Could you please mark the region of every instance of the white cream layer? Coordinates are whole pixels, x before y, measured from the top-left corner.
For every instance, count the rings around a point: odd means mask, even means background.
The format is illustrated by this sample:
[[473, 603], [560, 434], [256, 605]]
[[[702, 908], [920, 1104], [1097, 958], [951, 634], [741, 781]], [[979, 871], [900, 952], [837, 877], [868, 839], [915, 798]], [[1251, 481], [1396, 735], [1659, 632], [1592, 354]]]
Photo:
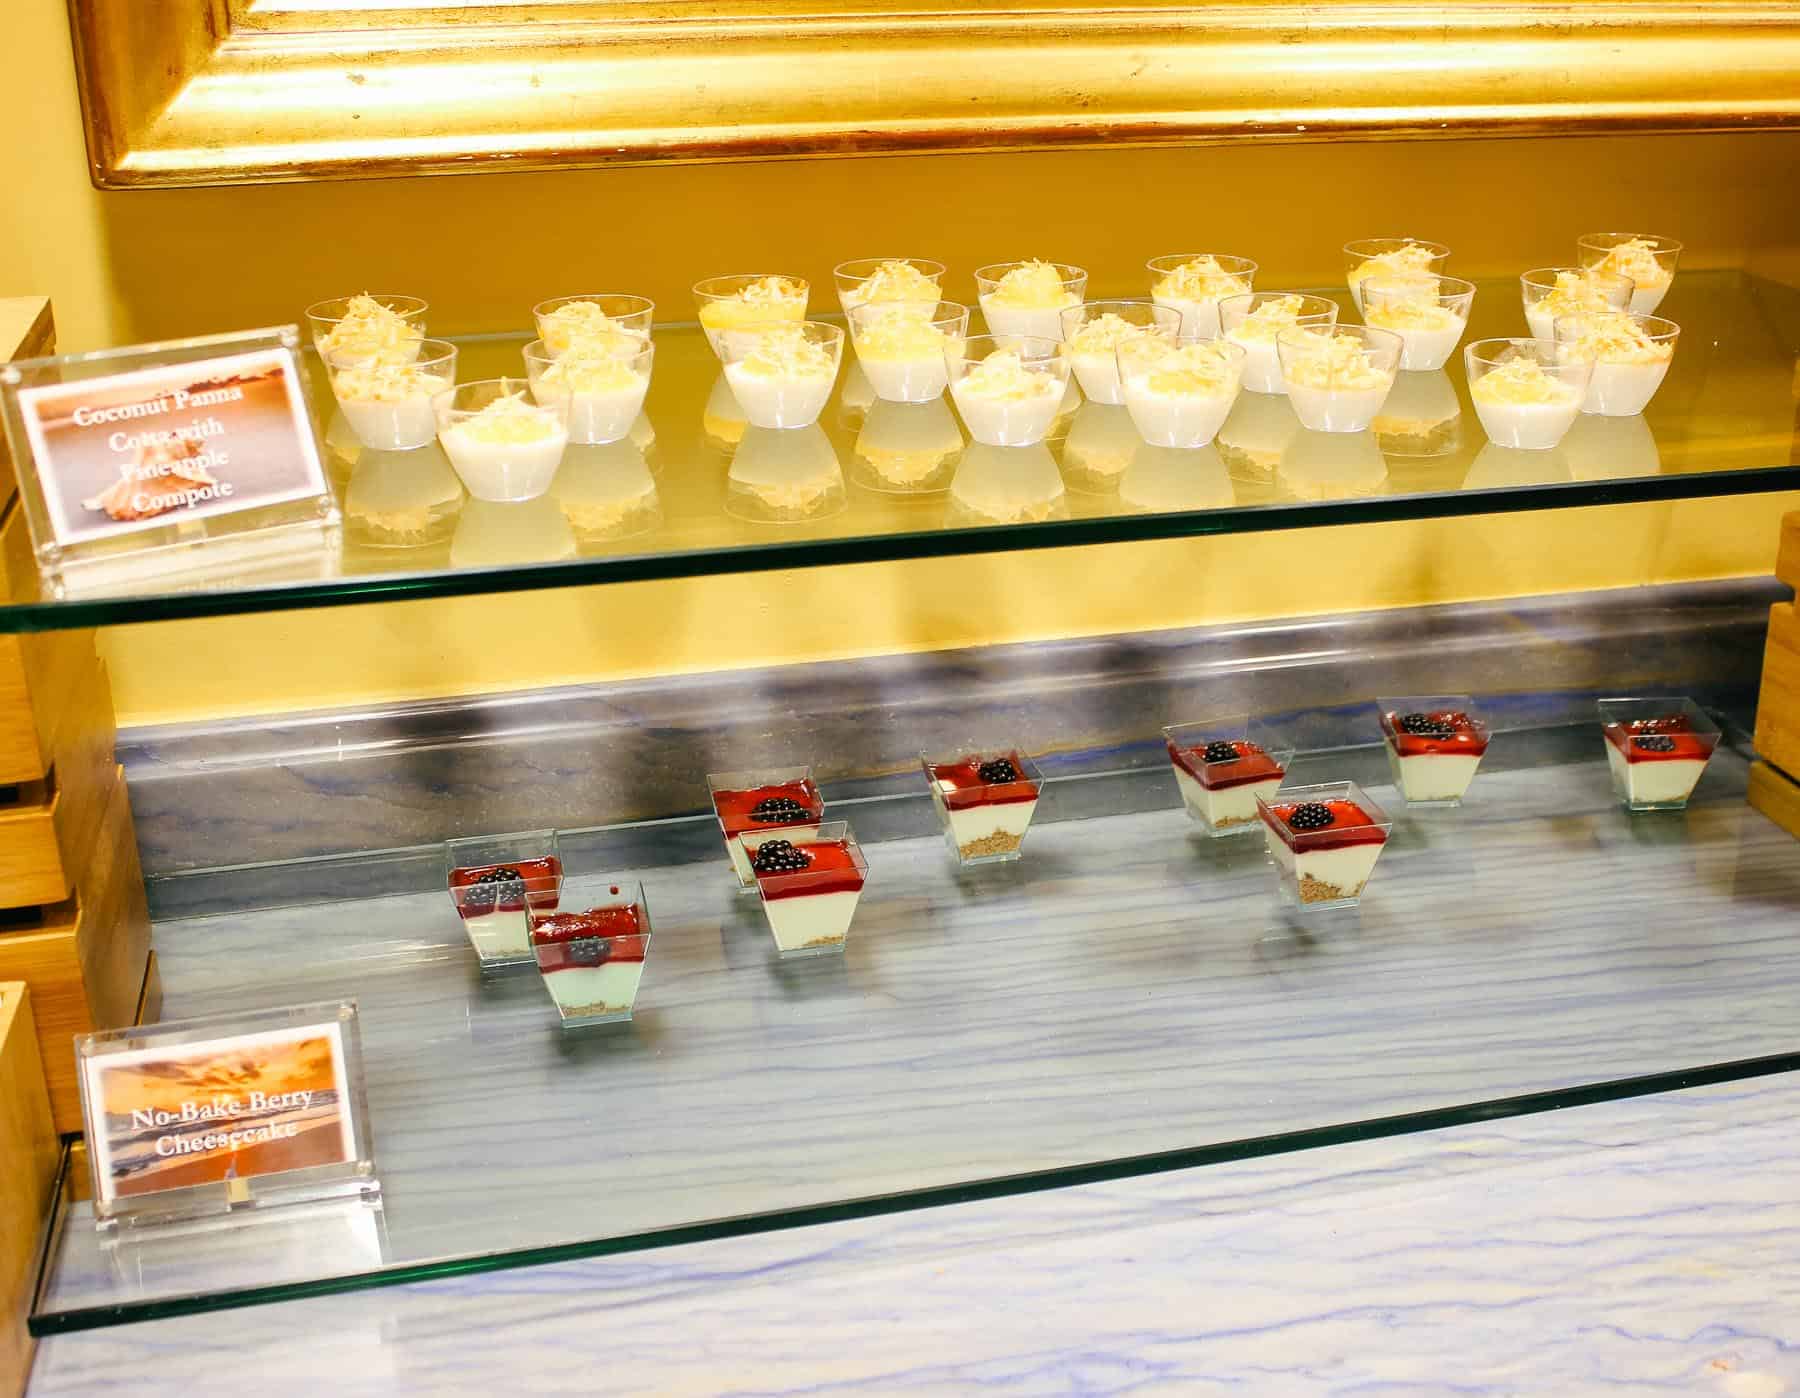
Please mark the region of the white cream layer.
[[1454, 754], [1421, 753], [1396, 757], [1402, 794], [1408, 801], [1421, 802], [1457, 800], [1465, 794], [1480, 763], [1480, 757]]
[[765, 428], [788, 429], [808, 426], [815, 422], [830, 396], [835, 382], [835, 375], [772, 378], [748, 372], [742, 361], [726, 364], [726, 379], [746, 418], [752, 425]]
[[763, 906], [776, 946], [781, 951], [815, 950], [822, 947], [842, 946], [861, 893], [857, 890], [763, 900]]
[[1660, 804], [1687, 800], [1707, 766], [1705, 760], [1675, 760], [1630, 763], [1618, 745], [1608, 740], [1607, 751], [1616, 793], [1631, 804]]
[[1378, 414], [1391, 388], [1391, 383], [1377, 388], [1357, 389], [1323, 389], [1288, 383], [1287, 396], [1303, 426], [1312, 431], [1347, 433], [1365, 431]]
[[1264, 823], [1268, 851], [1285, 878], [1292, 884], [1298, 898], [1301, 881], [1309, 879], [1335, 887], [1343, 898], [1358, 898], [1385, 845], [1376, 843], [1358, 844], [1297, 852]]
[[552, 433], [541, 440], [527, 443], [493, 443], [470, 437], [460, 424], [440, 432], [440, 439], [455, 471], [473, 497], [492, 502], [518, 501], [540, 497], [548, 488], [558, 468], [568, 439], [566, 431], [559, 422]]
[[1234, 832], [1254, 830], [1261, 823], [1256, 802], [1259, 795], [1265, 802], [1272, 801], [1283, 779], [1277, 776], [1264, 781], [1223, 788], [1207, 788], [1179, 764], [1172, 764], [1180, 791], [1189, 812], [1210, 830], [1229, 829]]
[[1581, 410], [1586, 413], [1617, 417], [1628, 417], [1641, 413], [1654, 396], [1667, 374], [1671, 361], [1667, 359], [1652, 363], [1596, 363]]
[[1483, 402], [1478, 396], [1474, 403], [1477, 414], [1487, 435], [1496, 445], [1531, 450], [1545, 450], [1555, 447], [1567, 433], [1581, 412], [1579, 400], [1565, 404], [1504, 404]]
[[606, 962], [599, 966], [556, 970], [542, 977], [560, 1011], [565, 1014], [579, 1012], [585, 1015], [616, 1014], [628, 1013], [632, 1009], [642, 976], [645, 962]]
[[532, 955], [527, 914], [522, 908], [517, 910], [504, 910], [464, 918], [464, 928], [482, 960], [500, 957], [528, 957]]
[[422, 392], [401, 400], [390, 402], [368, 400], [340, 399], [339, 405], [352, 430], [363, 444], [376, 449], [407, 450], [425, 446], [437, 435], [437, 423], [430, 393]]

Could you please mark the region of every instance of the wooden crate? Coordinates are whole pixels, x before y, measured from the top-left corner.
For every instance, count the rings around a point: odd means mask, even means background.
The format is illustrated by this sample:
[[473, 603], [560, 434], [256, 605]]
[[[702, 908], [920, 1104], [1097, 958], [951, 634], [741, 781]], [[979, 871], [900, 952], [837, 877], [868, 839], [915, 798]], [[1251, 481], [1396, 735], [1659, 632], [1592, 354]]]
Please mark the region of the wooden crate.
[[[43, 297], [0, 297], [0, 361], [46, 356], [54, 353], [55, 334], [50, 301]], [[15, 495], [16, 477], [4, 431], [0, 431], [0, 510]]]
[[48, 774], [68, 719], [79, 711], [77, 689], [90, 681], [97, 662], [93, 630], [0, 635], [0, 786], [38, 781]]
[[1791, 775], [1800, 776], [1800, 615], [1794, 603], [1779, 603], [1772, 606], [1758, 706], [1754, 743], [1759, 756]]
[[37, 1270], [43, 1225], [47, 1219], [59, 1150], [44, 1080], [30, 994], [24, 983], [0, 981], [0, 1398], [15, 1398], [24, 1391], [33, 1348], [26, 1326]]
[[1750, 805], [1793, 835], [1800, 837], [1800, 783], [1767, 763], [1759, 761], [1752, 764], [1749, 775], [1748, 798]]
[[91, 656], [84, 677], [69, 688], [66, 707], [59, 721], [50, 770], [43, 778], [0, 789], [0, 908], [56, 903], [70, 896], [77, 886], [81, 870], [92, 860], [89, 852], [114, 783], [115, 718], [105, 666]]
[[1789, 586], [1800, 590], [1800, 511], [1787, 513], [1783, 518], [1775, 572], [1777, 577]]
[[0, 977], [25, 980], [32, 986], [40, 1043], [56, 1127], [61, 1132], [79, 1131], [82, 1126], [72, 1044], [74, 1035], [135, 1023], [150, 972], [150, 922], [123, 772], [116, 768], [105, 815], [74, 895], [53, 905], [0, 912]]

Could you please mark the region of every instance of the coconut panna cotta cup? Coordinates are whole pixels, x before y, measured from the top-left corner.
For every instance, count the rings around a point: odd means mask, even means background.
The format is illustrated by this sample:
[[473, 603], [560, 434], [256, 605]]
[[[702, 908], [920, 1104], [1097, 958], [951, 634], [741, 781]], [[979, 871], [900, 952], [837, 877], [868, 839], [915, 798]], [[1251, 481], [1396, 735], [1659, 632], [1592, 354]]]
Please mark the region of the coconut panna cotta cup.
[[921, 763], [937, 814], [954, 858], [963, 867], [1018, 860], [1039, 799], [1043, 777], [1018, 744], [1013, 743], [982, 747], [966, 747], [933, 754], [921, 752]]
[[434, 398], [439, 440], [467, 491], [479, 501], [510, 502], [534, 499], [548, 491], [568, 442], [568, 403], [566, 399], [537, 404], [528, 399], [529, 381], [506, 377], [463, 384]]
[[1475, 293], [1475, 284], [1463, 279], [1439, 275], [1434, 288], [1421, 286], [1409, 281], [1370, 277], [1363, 282], [1363, 318], [1367, 325], [1400, 335], [1402, 346], [1399, 368], [1404, 371], [1434, 371], [1444, 367], [1465, 333]]
[[1591, 268], [1573, 267], [1547, 267], [1528, 271], [1520, 277], [1523, 308], [1530, 336], [1539, 339], [1554, 340], [1556, 319], [1585, 312], [1629, 309], [1634, 287], [1629, 278]]
[[1353, 241], [1344, 245], [1346, 282], [1359, 313], [1364, 309], [1363, 286], [1370, 279], [1407, 282], [1421, 289], [1431, 290], [1449, 257], [1450, 249], [1443, 244], [1412, 238], [1374, 238]]
[[1634, 283], [1629, 309], [1634, 314], [1649, 315], [1657, 309], [1672, 283], [1683, 244], [1677, 240], [1656, 235], [1633, 233], [1595, 233], [1582, 236], [1578, 241], [1577, 258], [1583, 267], [1624, 277]]
[[1212, 442], [1231, 412], [1241, 389], [1246, 353], [1242, 345], [1221, 339], [1182, 339], [1173, 345], [1147, 338], [1121, 343], [1116, 354], [1124, 404], [1141, 439], [1151, 446], [1195, 449]]
[[1384, 812], [1353, 782], [1337, 782], [1285, 788], [1272, 801], [1258, 797], [1257, 809], [1264, 828], [1266, 844], [1282, 893], [1303, 909], [1316, 911], [1357, 905], [1386, 843], [1392, 825]]
[[654, 345], [646, 338], [629, 354], [589, 349], [586, 342], [553, 356], [543, 340], [532, 341], [524, 347], [523, 356], [534, 400], [540, 404], [564, 402], [570, 442], [589, 445], [610, 443], [627, 437], [643, 406], [649, 386], [654, 355]]
[[813, 426], [832, 394], [841, 362], [845, 333], [842, 327], [818, 321], [793, 321], [735, 330], [722, 336], [720, 351], [730, 389], [752, 427], [786, 430]]
[[942, 299], [942, 280], [947, 268], [939, 261], [916, 258], [862, 258], [845, 261], [834, 268], [834, 280], [840, 305], [847, 316], [860, 305], [899, 302], [936, 302]]
[[1258, 264], [1250, 259], [1226, 254], [1169, 254], [1151, 259], [1146, 265], [1151, 278], [1151, 298], [1155, 304], [1176, 310], [1181, 317], [1180, 334], [1184, 337], [1213, 340], [1221, 333], [1218, 304], [1223, 298], [1252, 292]]
[[724, 360], [726, 346], [739, 336], [775, 322], [804, 322], [810, 294], [809, 282], [799, 277], [766, 274], [735, 274], [705, 278], [693, 286], [700, 325], [716, 355]]
[[1336, 324], [1339, 311], [1337, 304], [1328, 298], [1304, 293], [1258, 292], [1222, 299], [1218, 304], [1222, 337], [1242, 347], [1246, 353], [1241, 387], [1253, 393], [1280, 394], [1285, 392], [1276, 341], [1282, 331], [1298, 326], [1321, 327]]
[[1116, 353], [1121, 343], [1142, 338], [1173, 346], [1178, 336], [1182, 317], [1179, 312], [1140, 298], [1086, 302], [1061, 312], [1060, 332], [1074, 376], [1086, 398], [1103, 405], [1116, 406], [1123, 402]]
[[1557, 319], [1554, 335], [1559, 345], [1593, 361], [1592, 373], [1582, 403], [1582, 412], [1611, 417], [1632, 417], [1644, 411], [1668, 374], [1680, 334], [1680, 327], [1663, 317], [1608, 311], [1584, 313]]
[[1311, 432], [1362, 433], [1374, 422], [1393, 386], [1402, 349], [1401, 338], [1393, 332], [1365, 326], [1333, 326], [1297, 327], [1281, 332], [1277, 342], [1280, 365], [1287, 396], [1303, 426]]
[[945, 355], [952, 398], [967, 431], [977, 444], [1002, 447], [1030, 446], [1044, 441], [1057, 417], [1070, 376], [1070, 363], [1059, 340], [1015, 334], [1011, 336], [968, 336], [960, 354], [947, 350]]
[[1580, 414], [1594, 365], [1577, 351], [1546, 340], [1517, 338], [1480, 340], [1465, 347], [1464, 354], [1472, 404], [1488, 438], [1498, 446], [1528, 450], [1548, 450], [1557, 446]]
[[960, 353], [968, 332], [970, 309], [958, 303], [941, 301], [870, 301], [854, 305], [847, 314], [850, 337], [860, 367], [878, 399], [893, 403], [920, 404], [939, 398], [948, 384], [947, 354]]
[[1088, 278], [1086, 270], [1066, 264], [1032, 260], [991, 264], [976, 270], [978, 301], [991, 336], [1024, 336], [1055, 341], [1062, 337], [1061, 312], [1083, 302]]
[[423, 299], [407, 295], [362, 293], [315, 302], [305, 310], [316, 348], [322, 357], [334, 352], [344, 364], [356, 359], [398, 363], [412, 362], [425, 336], [425, 316], [430, 306]]
[[436, 438], [438, 427], [433, 399], [455, 386], [457, 347], [441, 339], [411, 342], [417, 357], [397, 361], [372, 357], [358, 351], [332, 350], [322, 352], [334, 395], [355, 436], [366, 446], [378, 450], [412, 450], [427, 446]]
[[652, 940], [650, 917], [641, 883], [616, 877], [601, 883], [599, 895], [586, 910], [531, 910], [530, 942], [537, 968], [558, 1012], [562, 1028], [569, 1029], [631, 1020]]
[[1684, 809], [1720, 740], [1720, 730], [1695, 702], [1685, 697], [1625, 697], [1600, 700], [1598, 704], [1614, 792], [1624, 806], [1635, 813]]
[[572, 352], [590, 356], [634, 357], [651, 339], [655, 303], [643, 296], [615, 293], [590, 293], [550, 298], [533, 307], [534, 320], [545, 355], [555, 358]]
[[776, 949], [785, 958], [841, 953], [866, 881], [868, 866], [847, 822], [825, 822], [811, 830], [745, 832], [741, 838]]
[[1432, 696], [1384, 697], [1378, 700], [1381, 729], [1395, 785], [1409, 806], [1459, 806], [1489, 745], [1489, 730], [1469, 694]]
[[1273, 802], [1294, 754], [1293, 746], [1275, 728], [1244, 713], [1218, 715], [1204, 720], [1167, 726], [1162, 729], [1178, 788], [1188, 814], [1213, 837], [1254, 833], [1260, 826], [1258, 800]]

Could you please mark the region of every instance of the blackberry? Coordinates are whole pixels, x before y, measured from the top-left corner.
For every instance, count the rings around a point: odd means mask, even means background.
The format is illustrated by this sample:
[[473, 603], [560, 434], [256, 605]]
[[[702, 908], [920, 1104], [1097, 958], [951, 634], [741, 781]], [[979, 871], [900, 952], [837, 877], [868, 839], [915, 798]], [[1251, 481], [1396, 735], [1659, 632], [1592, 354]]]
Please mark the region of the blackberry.
[[759, 801], [750, 812], [751, 819], [760, 823], [779, 824], [797, 823], [806, 820], [810, 814], [807, 808], [794, 799], [787, 797], [775, 797]]
[[1416, 712], [1403, 715], [1398, 722], [1403, 733], [1416, 736], [1437, 737], [1448, 737], [1453, 735], [1455, 730], [1453, 724], [1448, 718]]
[[521, 881], [521, 875], [517, 869], [509, 867], [501, 867], [485, 872], [476, 879], [476, 884], [496, 884]]
[[1315, 802], [1307, 802], [1300, 805], [1287, 815], [1287, 823], [1292, 830], [1301, 831], [1320, 829], [1330, 826], [1334, 820], [1333, 814], [1326, 804]]
[[979, 765], [977, 774], [980, 780], [987, 784], [1006, 784], [1020, 781], [1020, 776], [1013, 762], [1004, 758], [984, 762]]
[[1651, 735], [1636, 738], [1636, 746], [1640, 751], [1666, 753], [1675, 751], [1676, 745], [1673, 738], [1667, 736]]
[[501, 867], [479, 874], [472, 884], [465, 887], [462, 896], [462, 903], [464, 907], [478, 912], [494, 908], [497, 904], [502, 890], [502, 885], [523, 883], [518, 870], [510, 867]]
[[756, 850], [752, 862], [754, 872], [766, 874], [796, 872], [807, 869], [811, 858], [803, 851], [784, 839], [764, 841]]
[[1635, 721], [1630, 725], [1633, 732], [1659, 734], [1680, 731], [1685, 725], [1685, 719], [1679, 716], [1644, 719]]
[[1204, 761], [1208, 763], [1225, 763], [1234, 762], [1240, 759], [1240, 755], [1234, 745], [1228, 741], [1208, 741], [1203, 752]]

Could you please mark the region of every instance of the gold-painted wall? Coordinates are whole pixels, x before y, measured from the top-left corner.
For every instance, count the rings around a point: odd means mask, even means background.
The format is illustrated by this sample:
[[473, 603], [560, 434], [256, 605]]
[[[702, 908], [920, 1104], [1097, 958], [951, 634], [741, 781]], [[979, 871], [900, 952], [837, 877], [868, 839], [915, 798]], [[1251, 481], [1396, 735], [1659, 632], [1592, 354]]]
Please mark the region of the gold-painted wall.
[[[640, 290], [682, 318], [691, 280], [717, 270], [788, 270], [824, 283], [835, 260], [875, 252], [940, 256], [963, 278], [981, 261], [1034, 253], [1088, 265], [1096, 292], [1138, 292], [1143, 258], [1191, 246], [1244, 251], [1265, 263], [1264, 285], [1336, 278], [1345, 238], [1409, 231], [1449, 242], [1459, 271], [1482, 276], [1565, 259], [1578, 231], [1632, 224], [1686, 238], [1689, 264], [1789, 270], [1800, 208], [1800, 134], [1291, 145], [766, 163], [99, 194], [88, 185], [63, 0], [11, 0], [0, 62], [0, 101], [12, 138], [0, 144], [0, 293], [51, 293], [65, 350], [289, 320], [311, 299], [366, 287], [414, 291], [432, 300], [437, 333], [519, 327], [536, 299], [574, 289]], [[106, 636], [122, 723], [416, 697], [626, 675], [1353, 608], [1767, 571], [1783, 498], [1332, 530], [813, 571], [770, 586], [717, 579], [126, 628]], [[808, 603], [769, 612], [771, 592]]]

